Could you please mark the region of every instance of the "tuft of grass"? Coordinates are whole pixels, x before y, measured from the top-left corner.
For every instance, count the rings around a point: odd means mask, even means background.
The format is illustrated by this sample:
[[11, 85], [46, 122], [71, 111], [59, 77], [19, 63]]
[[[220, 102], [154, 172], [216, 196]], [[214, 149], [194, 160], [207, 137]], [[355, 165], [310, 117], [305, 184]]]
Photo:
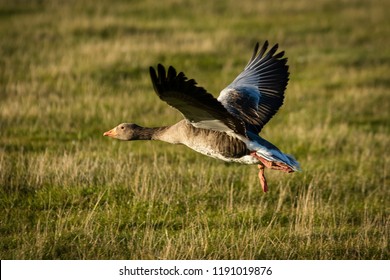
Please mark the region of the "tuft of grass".
[[[67, 1], [63, 3], [48, 1], [0, 1], [0, 181], [0, 258], [5, 259], [389, 259], [389, 158], [388, 154], [390, 107], [388, 74], [390, 51], [383, 47], [389, 45], [390, 21], [386, 13], [390, 6], [386, 1], [310, 1], [306, 0], [269, 2], [265, 1], [210, 1], [201, 5], [196, 1], [82, 1]], [[199, 155], [185, 147], [155, 142], [121, 142], [103, 138], [101, 133], [123, 121], [135, 122], [147, 126], [169, 125], [181, 119], [181, 115], [161, 102], [153, 92], [148, 74], [148, 66], [160, 63], [174, 66], [215, 95], [235, 78], [247, 62], [255, 42], [267, 40], [272, 44], [279, 43], [289, 59], [291, 77], [284, 106], [263, 130], [261, 135], [288, 153], [295, 154], [304, 171], [288, 175], [272, 171], [267, 172], [271, 192], [263, 194], [259, 185], [256, 167], [224, 163]]]

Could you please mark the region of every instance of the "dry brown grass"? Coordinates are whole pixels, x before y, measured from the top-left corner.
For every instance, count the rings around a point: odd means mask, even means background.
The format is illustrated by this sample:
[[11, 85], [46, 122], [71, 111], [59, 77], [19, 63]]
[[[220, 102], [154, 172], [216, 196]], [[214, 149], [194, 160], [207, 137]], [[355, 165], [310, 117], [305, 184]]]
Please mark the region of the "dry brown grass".
[[[389, 50], [385, 48], [388, 44], [390, 22], [385, 13], [390, 6], [384, 1], [280, 1], [276, 2], [246, 1], [237, 5], [235, 1], [210, 1], [201, 5], [191, 1], [117, 1], [69, 1], [60, 4], [56, 1], [0, 2], [0, 163], [0, 204], [2, 215], [0, 222], [0, 258], [5, 259], [345, 259], [389, 259], [389, 158], [388, 154], [390, 107], [388, 95]], [[148, 126], [165, 125], [179, 120], [181, 116], [158, 99], [152, 91], [147, 68], [158, 63], [171, 64], [193, 78], [215, 95], [239, 73], [249, 57], [254, 41], [266, 39], [273, 43], [279, 42], [289, 58], [291, 76], [284, 107], [262, 132], [264, 137], [299, 158], [304, 172], [287, 175], [271, 171], [267, 173], [271, 191], [265, 195], [261, 192], [255, 166], [228, 165], [199, 155], [184, 147], [158, 143], [124, 143], [104, 139], [101, 133], [124, 120]]]

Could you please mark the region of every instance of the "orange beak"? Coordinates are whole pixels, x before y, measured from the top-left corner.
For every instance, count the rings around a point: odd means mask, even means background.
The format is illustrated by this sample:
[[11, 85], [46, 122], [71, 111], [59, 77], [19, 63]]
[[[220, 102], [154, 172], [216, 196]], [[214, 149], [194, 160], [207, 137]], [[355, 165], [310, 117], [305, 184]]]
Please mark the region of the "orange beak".
[[116, 134], [114, 130], [115, 129], [112, 129], [106, 132], [104, 132], [103, 136], [113, 137], [117, 135]]

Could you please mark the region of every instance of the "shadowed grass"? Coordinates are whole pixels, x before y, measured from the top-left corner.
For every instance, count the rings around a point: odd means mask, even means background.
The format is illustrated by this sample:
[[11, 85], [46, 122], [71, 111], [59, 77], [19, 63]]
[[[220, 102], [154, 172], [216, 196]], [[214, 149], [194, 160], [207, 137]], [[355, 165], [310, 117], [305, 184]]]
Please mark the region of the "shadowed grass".
[[[67, 1], [63, 3], [49, 1], [0, 1], [0, 159], [0, 258], [5, 259], [389, 259], [389, 158], [388, 153], [390, 108], [388, 75], [389, 71], [389, 19], [385, 12], [390, 8], [386, 1], [280, 1], [273, 3], [265, 1], [211, 1], [200, 4], [194, 1]], [[295, 154], [304, 172], [289, 174], [267, 171], [270, 193], [262, 194], [255, 167], [224, 163], [199, 155], [185, 147], [156, 142], [121, 142], [103, 138], [102, 133], [123, 121], [133, 122], [147, 126], [167, 125], [179, 120], [181, 115], [159, 100], [153, 92], [147, 67], [161, 63], [174, 66], [215, 95], [235, 78], [250, 57], [254, 42], [267, 40], [287, 51], [291, 75], [284, 106], [263, 130], [261, 135], [288, 153]]]

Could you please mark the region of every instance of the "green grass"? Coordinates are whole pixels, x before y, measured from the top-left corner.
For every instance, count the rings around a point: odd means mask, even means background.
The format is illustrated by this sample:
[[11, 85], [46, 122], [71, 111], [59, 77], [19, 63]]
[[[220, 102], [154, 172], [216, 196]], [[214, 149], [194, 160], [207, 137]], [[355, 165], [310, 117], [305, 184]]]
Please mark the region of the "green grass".
[[[389, 171], [390, 85], [390, 34], [389, 1], [324, 1], [204, 1], [100, 1], [0, 1], [0, 259], [389, 259], [390, 211]], [[265, 128], [261, 135], [288, 153], [295, 154], [304, 172], [291, 174], [267, 171], [270, 193], [262, 193], [258, 180], [256, 167], [225, 163], [199, 155], [185, 147], [156, 142], [120, 142], [102, 137], [102, 133], [123, 121], [133, 122], [147, 126], [169, 125], [181, 119], [181, 115], [159, 100], [153, 92], [147, 68], [158, 63], [171, 64], [216, 95], [235, 78], [249, 59], [254, 43], [268, 39], [287, 51], [291, 75], [284, 106]]]

